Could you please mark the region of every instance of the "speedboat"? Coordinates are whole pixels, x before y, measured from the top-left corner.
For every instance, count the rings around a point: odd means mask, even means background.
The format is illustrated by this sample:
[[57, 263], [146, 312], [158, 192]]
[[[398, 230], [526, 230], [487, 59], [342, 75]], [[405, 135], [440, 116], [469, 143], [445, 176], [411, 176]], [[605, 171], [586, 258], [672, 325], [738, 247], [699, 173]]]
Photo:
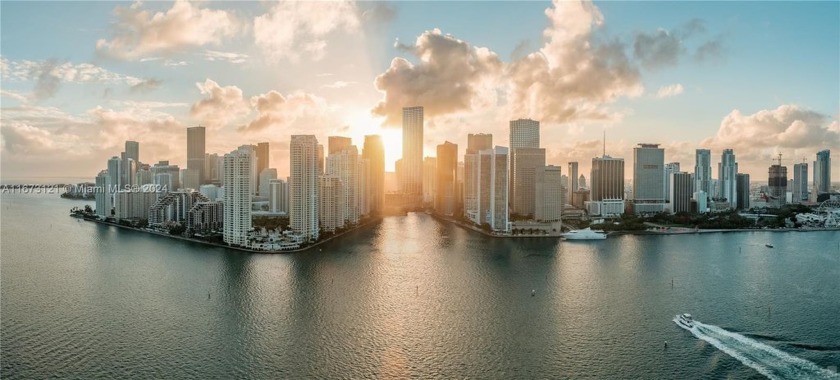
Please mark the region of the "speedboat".
[[678, 315], [675, 321], [679, 326], [684, 328], [686, 329], [690, 329], [694, 327], [694, 322], [692, 316], [689, 314], [685, 313], [685, 314]]
[[764, 245], [768, 248], [773, 248], [775, 247], [771, 244], [766, 244]]
[[594, 231], [589, 228], [584, 229], [571, 231], [562, 235], [563, 238], [567, 240], [602, 240], [607, 238], [606, 232], [598, 231]]

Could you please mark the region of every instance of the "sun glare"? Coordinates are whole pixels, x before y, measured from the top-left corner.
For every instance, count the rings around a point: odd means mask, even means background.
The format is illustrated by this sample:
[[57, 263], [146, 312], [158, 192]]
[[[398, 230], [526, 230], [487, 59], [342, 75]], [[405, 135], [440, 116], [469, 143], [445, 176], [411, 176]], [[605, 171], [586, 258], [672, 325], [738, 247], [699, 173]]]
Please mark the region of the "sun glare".
[[382, 120], [371, 117], [366, 111], [358, 114], [352, 115], [349, 119], [351, 132], [350, 136], [355, 144], [359, 147], [360, 153], [363, 147], [365, 135], [380, 135], [383, 142], [385, 153], [385, 171], [394, 171], [395, 167], [395, 162], [402, 157], [402, 132], [400, 128], [386, 128], [381, 126]]

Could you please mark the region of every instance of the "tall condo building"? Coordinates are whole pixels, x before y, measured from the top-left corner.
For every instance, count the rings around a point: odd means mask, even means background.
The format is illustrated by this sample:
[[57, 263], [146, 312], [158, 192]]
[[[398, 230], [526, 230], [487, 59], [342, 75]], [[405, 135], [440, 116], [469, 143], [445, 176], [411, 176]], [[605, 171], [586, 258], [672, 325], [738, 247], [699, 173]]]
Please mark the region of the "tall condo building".
[[326, 159], [324, 147], [321, 143], [317, 147], [317, 166], [319, 175], [324, 174], [325, 170], [325, 157]]
[[711, 172], [711, 152], [707, 149], [697, 149], [695, 154], [694, 189], [695, 192], [703, 191], [706, 195], [710, 194], [712, 177]]
[[424, 109], [420, 106], [412, 107], [403, 108], [403, 118], [402, 122], [403, 132], [402, 173], [400, 174], [401, 186], [402, 191], [410, 203], [415, 206], [419, 204], [422, 199], [423, 191], [422, 187], [423, 171], [424, 121]]
[[258, 194], [262, 197], [270, 197], [270, 181], [278, 178], [277, 174], [277, 170], [274, 168], [265, 168], [260, 172], [259, 177], [259, 190]]
[[457, 193], [458, 149], [458, 145], [447, 141], [437, 146], [436, 178], [435, 209], [437, 213], [450, 216], [455, 215], [457, 203]]
[[738, 172], [738, 164], [732, 149], [724, 149], [721, 156], [721, 160], [718, 166], [718, 174], [719, 178], [717, 186], [718, 190], [718, 198], [724, 198], [732, 209], [737, 208], [737, 191], [736, 176]]
[[737, 201], [736, 208], [739, 210], [745, 210], [750, 208], [750, 178], [749, 174], [738, 173], [736, 176], [736, 183]]
[[327, 157], [325, 174], [337, 177], [343, 187], [342, 196], [345, 198], [341, 205], [346, 209], [342, 212], [346, 222], [353, 224], [358, 223], [361, 216], [361, 211], [359, 207], [359, 198], [362, 194], [359, 192], [360, 176], [358, 151], [356, 146], [352, 145], [347, 145], [338, 150], [333, 152]]
[[[206, 179], [205, 168], [205, 127], [198, 126], [187, 128], [187, 169], [192, 169], [198, 172], [199, 185], [204, 183]], [[198, 186], [193, 188], [198, 188]]]
[[664, 169], [664, 178], [665, 200], [668, 204], [671, 200], [670, 195], [671, 191], [670, 190], [670, 186], [671, 174], [678, 172], [680, 172], [680, 163], [674, 162], [665, 164]]
[[528, 119], [519, 119], [510, 121], [510, 149], [513, 150], [521, 148], [540, 148], [540, 138], [539, 121]]
[[808, 194], [808, 164], [805, 162], [802, 163], [794, 164], [793, 169], [792, 199], [793, 204], [805, 202], [809, 199]]
[[816, 159], [814, 162], [813, 196], [815, 202], [817, 196], [824, 193], [828, 193], [830, 191], [831, 177], [831, 171], [830, 150], [826, 149], [821, 151], [816, 154]]
[[290, 213], [290, 227], [299, 237], [302, 241], [317, 240], [319, 236], [319, 214], [318, 209], [319, 205], [318, 186], [318, 141], [314, 135], [292, 135], [290, 145]]
[[329, 174], [319, 176], [319, 220], [320, 228], [326, 232], [335, 232], [336, 230], [345, 226], [346, 219], [345, 212], [347, 208], [345, 204], [346, 198], [344, 194], [346, 188], [338, 176]]
[[380, 135], [365, 135], [362, 157], [369, 161], [369, 189], [368, 193], [370, 198], [369, 201], [371, 214], [380, 215], [384, 209], [385, 177], [385, 165], [384, 146]]
[[423, 199], [423, 203], [426, 204], [433, 205], [436, 191], [436, 179], [437, 161], [436, 157], [425, 157], [423, 161], [423, 174], [422, 179]]
[[578, 172], [578, 162], [568, 162], [568, 174], [569, 182], [567, 186], [568, 192], [568, 197], [567, 199], [571, 200], [573, 193], [579, 189], [580, 185], [578, 178], [579, 173]]
[[153, 178], [153, 183], [158, 186], [165, 187], [167, 192], [173, 192], [180, 188], [180, 178], [179, 180], [180, 168], [176, 165], [170, 165], [168, 161], [163, 160], [154, 165], [151, 169]]
[[126, 158], [130, 158], [139, 163], [139, 143], [135, 141], [126, 141], [125, 146]]
[[675, 172], [670, 174], [670, 185], [669, 190], [671, 202], [670, 205], [670, 209], [672, 213], [686, 212], [691, 212], [692, 185], [691, 180], [691, 175], [686, 172]]
[[592, 159], [592, 163], [590, 179], [591, 183], [591, 194], [590, 198], [592, 201], [617, 200], [624, 200], [624, 160], [621, 158], [613, 158], [609, 156], [598, 157]]
[[787, 180], [787, 167], [776, 164], [771, 166], [770, 165], [768, 181], [769, 194], [771, 198], [769, 206], [779, 208], [786, 204]]
[[633, 196], [634, 213], [639, 214], [656, 213], [664, 211], [665, 204], [664, 183], [664, 149], [659, 148], [659, 144], [649, 144], [641, 143], [634, 150]]
[[543, 222], [552, 222], [561, 221], [563, 191], [561, 183], [561, 168], [558, 166], [549, 165], [537, 168], [535, 175], [536, 182], [534, 219]]
[[223, 163], [219, 164], [221, 160], [218, 154], [211, 154], [207, 153], [209, 154], [205, 154], [205, 169], [206, 181], [215, 184], [220, 184], [222, 175], [220, 168], [223, 168]]
[[[269, 156], [269, 142], [262, 142], [257, 144], [256, 149], [256, 168], [255, 173], [261, 174], [265, 169], [269, 167], [270, 163]], [[257, 189], [268, 188], [268, 184], [263, 185], [261, 178], [262, 177], [258, 177], [257, 182]], [[205, 181], [210, 181], [210, 175], [205, 170]], [[264, 194], [259, 194], [264, 196]]]
[[284, 213], [288, 214], [289, 210], [289, 189], [288, 184], [286, 181], [279, 179], [269, 180], [269, 186], [270, 192], [269, 199], [270, 211], [273, 213]]
[[545, 166], [545, 149], [541, 148], [518, 148], [511, 150], [511, 167], [512, 185], [509, 192], [512, 199], [512, 210], [516, 214], [533, 217], [534, 213], [536, 190], [536, 169]]
[[223, 226], [223, 238], [224, 242], [231, 245], [248, 247], [248, 233], [252, 229], [251, 216], [251, 195], [255, 192], [252, 188], [251, 174], [256, 164], [256, 158], [252, 150], [240, 148], [225, 155], [223, 159], [224, 165], [223, 173], [225, 185], [224, 197]]
[[509, 150], [505, 147], [498, 146], [492, 149], [483, 150], [479, 152], [479, 202], [478, 213], [481, 225], [487, 224], [491, 230], [496, 231], [509, 232], [509, 201], [508, 196]]
[[468, 134], [468, 143], [464, 158], [464, 196], [464, 216], [477, 224], [481, 223], [478, 213], [479, 183], [479, 152], [483, 150], [492, 149], [492, 134]]
[[120, 157], [114, 156], [108, 160], [107, 169], [111, 190], [115, 190], [116, 187], [122, 190], [125, 184], [123, 181], [123, 161]]
[[251, 166], [251, 172], [249, 178], [251, 182], [252, 196], [257, 195], [259, 190], [258, 185], [259, 174], [260, 174], [257, 170], [257, 145], [243, 145], [238, 148], [240, 150], [246, 150], [250, 152], [255, 164]]
[[349, 148], [352, 144], [352, 140], [350, 137], [336, 136], [328, 136], [328, 154], [332, 155], [342, 151], [347, 148]]
[[110, 176], [107, 170], [102, 170], [97, 176], [95, 180], [95, 212], [98, 217], [107, 217], [111, 216], [112, 200], [112, 196], [109, 189], [110, 185]]

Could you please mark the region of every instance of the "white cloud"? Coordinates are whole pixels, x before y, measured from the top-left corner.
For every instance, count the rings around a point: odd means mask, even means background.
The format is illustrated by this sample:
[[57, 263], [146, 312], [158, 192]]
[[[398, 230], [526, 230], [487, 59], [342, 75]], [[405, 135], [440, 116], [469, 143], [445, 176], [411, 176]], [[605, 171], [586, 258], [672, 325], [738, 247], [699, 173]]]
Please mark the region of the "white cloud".
[[34, 81], [33, 93], [27, 96], [35, 100], [40, 100], [52, 97], [59, 89], [62, 83], [91, 83], [134, 86], [159, 83], [155, 79], [145, 80], [137, 77], [115, 73], [99, 66], [89, 63], [60, 62], [53, 60], [34, 61], [30, 60], [19, 60], [11, 61], [3, 58], [2, 79], [9, 81]]
[[206, 97], [198, 102], [194, 103], [191, 108], [191, 116], [204, 124], [211, 127], [221, 127], [226, 126], [229, 122], [238, 118], [250, 112], [247, 102], [244, 100], [242, 90], [236, 86], [232, 85], [223, 87], [211, 79], [206, 79], [204, 83], [196, 83], [196, 85], [202, 95], [206, 95]]
[[684, 89], [680, 83], [670, 85], [661, 87], [660, 87], [656, 95], [657, 98], [665, 98], [669, 97], [676, 96], [683, 93]]
[[226, 61], [232, 63], [244, 63], [249, 57], [248, 55], [240, 53], [230, 52], [225, 52], [210, 50], [206, 50], [203, 54], [206, 60], [211, 61]]
[[326, 84], [322, 86], [323, 88], [336, 89], [344, 88], [357, 83], [358, 82], [352, 81], [335, 81], [335, 82], [328, 84]]
[[201, 46], [220, 43], [227, 38], [238, 34], [242, 29], [241, 24], [232, 13], [222, 10], [207, 9], [186, 0], [177, 0], [167, 12], [150, 12], [141, 8], [142, 4], [136, 1], [129, 7], [117, 7], [114, 11], [117, 20], [113, 27], [113, 34], [111, 40], [101, 39], [96, 42], [97, 51], [115, 58], [130, 60], [146, 57], [160, 53], [169, 54], [184, 48]]
[[326, 38], [334, 32], [356, 33], [359, 29], [360, 22], [359, 12], [354, 2], [348, 1], [333, 2], [303, 1], [289, 1], [274, 4], [268, 13], [254, 18], [254, 36], [256, 45], [262, 49], [266, 57], [275, 61], [285, 59], [294, 61], [304, 55], [313, 60], [320, 60], [324, 56], [327, 44]]
[[298, 92], [285, 96], [276, 91], [271, 91], [267, 93], [252, 97], [250, 102], [258, 113], [258, 117], [246, 125], [239, 128], [243, 132], [255, 132], [270, 129], [277, 131], [281, 129], [287, 134], [291, 135], [290, 129], [296, 121], [307, 118], [316, 119], [323, 117], [326, 112], [326, 106], [323, 99], [307, 93]]

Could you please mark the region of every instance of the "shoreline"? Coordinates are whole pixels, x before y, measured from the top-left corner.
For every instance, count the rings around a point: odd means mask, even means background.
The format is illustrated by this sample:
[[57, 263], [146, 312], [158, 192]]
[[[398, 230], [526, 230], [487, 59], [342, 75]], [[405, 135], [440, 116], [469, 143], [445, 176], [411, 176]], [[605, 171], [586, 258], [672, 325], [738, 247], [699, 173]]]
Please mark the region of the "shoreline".
[[561, 239], [562, 235], [503, 235], [493, 234], [473, 225], [433, 213], [425, 213], [428, 215], [437, 220], [455, 225], [471, 231], [477, 232], [486, 236], [495, 238], [514, 239], [527, 239], [540, 238]]
[[116, 227], [148, 234], [171, 238], [205, 245], [215, 247], [235, 250], [255, 254], [285, 254], [305, 252], [322, 244], [343, 236], [349, 233], [376, 223], [382, 219], [377, 217], [349, 229], [338, 234], [316, 242], [305, 247], [288, 250], [267, 251], [227, 245], [223, 243], [216, 243], [198, 239], [175, 235], [139, 228], [122, 225], [119, 224], [81, 216], [70, 215], [71, 217], [103, 225]]

